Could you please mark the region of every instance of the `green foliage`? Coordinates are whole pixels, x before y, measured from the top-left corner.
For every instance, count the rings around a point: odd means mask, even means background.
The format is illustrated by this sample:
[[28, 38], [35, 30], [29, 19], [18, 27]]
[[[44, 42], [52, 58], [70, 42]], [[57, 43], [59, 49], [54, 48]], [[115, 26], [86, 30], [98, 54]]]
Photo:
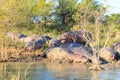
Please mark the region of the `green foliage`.
[[108, 23], [120, 24], [120, 14], [112, 14], [106, 17], [106, 19], [107, 23], [110, 24]]
[[[0, 0], [0, 32], [1, 32], [0, 36], [1, 44], [3, 40], [4, 41], [5, 38], [4, 37], [6, 32], [21, 33], [28, 35], [37, 34], [44, 35], [48, 35], [54, 37], [55, 37], [60, 34], [70, 30], [79, 30], [83, 29], [87, 31], [92, 33], [93, 35], [93, 39], [97, 41], [96, 38], [96, 36], [94, 34], [96, 33], [95, 30], [96, 28], [99, 29], [100, 45], [103, 46], [108, 35], [110, 37], [108, 46], [112, 44], [113, 42], [118, 41], [120, 40], [119, 34], [120, 34], [119, 29], [120, 31], [120, 14], [105, 15], [105, 14], [107, 7], [103, 7], [105, 6], [103, 4], [99, 4], [96, 0], [83, 0], [79, 3], [78, 4], [78, 0], [58, 0], [58, 2], [56, 2], [53, 0], [45, 1], [47, 0]], [[55, 3], [58, 3], [58, 5], [55, 5]]]
[[56, 10], [56, 14], [59, 19], [61, 24], [65, 25], [66, 23], [66, 25], [72, 21], [73, 21], [72, 16], [75, 11], [75, 7], [77, 3], [77, 0], [58, 0], [58, 4], [59, 3], [55, 10]]

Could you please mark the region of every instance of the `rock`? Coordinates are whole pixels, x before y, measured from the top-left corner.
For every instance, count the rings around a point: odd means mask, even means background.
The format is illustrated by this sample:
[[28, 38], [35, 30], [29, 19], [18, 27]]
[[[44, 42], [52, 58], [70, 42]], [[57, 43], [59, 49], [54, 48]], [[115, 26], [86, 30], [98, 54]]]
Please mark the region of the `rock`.
[[85, 44], [87, 43], [86, 39], [91, 40], [92, 38], [91, 34], [82, 30], [78, 31], [71, 31], [64, 33], [58, 37], [58, 40], [61, 40], [62, 44], [63, 43], [69, 42], [68, 43], [74, 42], [82, 44], [86, 45]]
[[99, 54], [101, 54], [99, 56], [104, 60], [108, 62], [113, 62], [115, 59], [116, 55], [113, 49], [114, 48], [109, 47], [111, 48], [103, 48], [101, 49]]

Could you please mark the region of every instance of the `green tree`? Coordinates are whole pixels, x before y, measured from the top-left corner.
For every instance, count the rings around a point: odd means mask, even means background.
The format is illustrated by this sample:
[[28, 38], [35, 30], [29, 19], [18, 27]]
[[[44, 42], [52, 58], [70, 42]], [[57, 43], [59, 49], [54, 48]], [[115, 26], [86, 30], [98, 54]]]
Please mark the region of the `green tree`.
[[109, 23], [110, 22], [111, 23], [120, 24], [120, 14], [112, 14], [106, 17], [106, 21]]
[[15, 33], [18, 31], [21, 31], [21, 28], [18, 28], [19, 24], [24, 23], [30, 20], [28, 19], [30, 18], [28, 18], [30, 10], [31, 5], [31, 1], [27, 0], [0, 0], [0, 7], [1, 5], [0, 12], [1, 12], [0, 19], [1, 17], [0, 22], [1, 38], [0, 37], [1, 41], [1, 47], [3, 51], [0, 52], [3, 54], [4, 54], [2, 58], [4, 59], [4, 58], [6, 59], [7, 58], [7, 54], [6, 49], [8, 48], [8, 44], [9, 40], [7, 39], [6, 34], [8, 31], [11, 31]]
[[69, 23], [73, 23], [74, 21], [72, 18], [73, 12], [74, 14], [76, 3], [77, 5], [78, 0], [58, 0], [58, 5], [56, 7], [55, 12], [57, 16], [57, 19], [60, 25], [61, 23], [63, 27], [64, 25], [68, 26], [66, 25], [72, 25]]
[[44, 30], [45, 30], [47, 26], [47, 22], [48, 24], [51, 18], [52, 13], [54, 8], [54, 2], [55, 1], [51, 0], [48, 2], [45, 1], [47, 0], [36, 0], [34, 4], [31, 9], [31, 18], [33, 18], [33, 22], [34, 22], [37, 29], [41, 27], [43, 31]]
[[[82, 2], [78, 3], [78, 5], [76, 7], [76, 11], [73, 16], [73, 18], [76, 22], [76, 26], [77, 24], [79, 28], [87, 30], [85, 29], [89, 28], [87, 26], [91, 25], [88, 23], [94, 23], [95, 21], [95, 16], [97, 12], [100, 12], [101, 8], [103, 11], [103, 8], [105, 13], [105, 10], [105, 9], [102, 5], [98, 4], [99, 3], [94, 0], [82, 0]], [[100, 13], [103, 15], [104, 13]]]

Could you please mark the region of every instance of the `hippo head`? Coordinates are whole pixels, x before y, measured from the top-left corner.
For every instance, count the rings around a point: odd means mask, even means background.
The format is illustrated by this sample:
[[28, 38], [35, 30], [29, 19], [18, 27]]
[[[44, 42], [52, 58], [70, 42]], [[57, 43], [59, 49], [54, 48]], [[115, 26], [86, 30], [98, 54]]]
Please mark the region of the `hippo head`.
[[57, 37], [57, 40], [61, 41], [62, 45], [63, 44], [67, 42], [67, 38], [68, 34], [67, 33], [63, 33], [63, 34]]
[[67, 33], [64, 33], [56, 38], [59, 40], [65, 40], [67, 37]]
[[42, 36], [42, 38], [45, 42], [49, 43], [49, 40], [53, 39], [52, 38], [48, 36]]
[[17, 34], [18, 38], [22, 38], [27, 37], [26, 35], [22, 34], [18, 34], [18, 36]]
[[49, 41], [49, 46], [52, 47], [59, 47], [61, 45], [61, 41], [54, 38]]

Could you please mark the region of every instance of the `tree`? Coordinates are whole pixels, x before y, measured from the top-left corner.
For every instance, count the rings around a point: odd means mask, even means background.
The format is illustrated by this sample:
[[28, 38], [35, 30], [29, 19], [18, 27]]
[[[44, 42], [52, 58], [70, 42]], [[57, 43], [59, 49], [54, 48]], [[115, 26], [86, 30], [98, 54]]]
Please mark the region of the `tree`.
[[31, 5], [31, 1], [27, 0], [1, 0], [0, 3], [1, 8], [0, 9], [1, 14], [0, 17], [1, 17], [0, 24], [1, 29], [0, 30], [2, 30], [1, 35], [1, 42], [2, 40], [1, 48], [3, 48], [2, 51], [3, 49], [2, 53], [4, 54], [3, 57], [4, 58], [6, 59], [7, 57], [6, 49], [8, 48], [8, 43], [9, 41], [7, 40], [6, 33], [9, 31], [11, 31], [15, 33], [18, 31], [20, 31], [21, 28], [18, 29], [19, 24], [27, 22], [29, 19], [28, 17], [29, 15]]
[[74, 21], [72, 18], [73, 12], [74, 14], [76, 3], [77, 5], [78, 0], [58, 0], [58, 5], [56, 7], [55, 11], [58, 19], [60, 23], [60, 24], [65, 25], [69, 25], [67, 24]]
[[106, 17], [106, 21], [109, 23], [110, 22], [111, 24], [111, 22], [116, 24], [120, 24], [120, 14], [112, 14]]
[[[81, 0], [83, 1], [79, 3], [76, 8], [76, 12], [74, 13], [73, 18], [76, 22], [77, 26], [78, 24], [79, 29], [82, 29], [86, 31], [90, 31], [93, 35], [92, 34], [93, 39], [92, 40], [88, 38], [88, 39], [85, 37], [84, 37], [90, 46], [93, 53], [94, 58], [92, 59], [93, 65], [93, 67], [92, 68], [96, 70], [96, 69], [100, 69], [99, 64], [99, 53], [101, 46], [101, 37], [104, 37], [101, 34], [101, 29], [102, 31], [104, 27], [102, 23], [102, 22], [104, 18], [104, 15], [106, 11], [106, 7], [105, 7], [101, 4], [98, 3], [94, 0]], [[103, 42], [105, 42], [104, 46], [101, 47], [107, 46], [106, 45], [108, 41], [110, 36], [108, 36], [108, 38]], [[106, 38], [106, 33], [104, 35]]]
[[[35, 23], [36, 26], [41, 26], [42, 30], [45, 30], [46, 29], [47, 23], [49, 23], [49, 20], [50, 20], [52, 14], [52, 11], [54, 7], [54, 1], [53, 0], [51, 0], [49, 2], [46, 2], [46, 0], [36, 0], [36, 2], [34, 3], [34, 5], [32, 6], [32, 8], [31, 8], [31, 17], [33, 22]], [[36, 24], [37, 24], [37, 25]]]
[[88, 27], [86, 26], [91, 25], [88, 23], [94, 23], [95, 21], [95, 15], [94, 17], [95, 13], [94, 15], [95, 11], [99, 12], [100, 8], [100, 7], [103, 8], [103, 6], [99, 6], [101, 5], [97, 4], [99, 3], [94, 0], [82, 0], [82, 2], [78, 3], [78, 4], [75, 9], [76, 9], [75, 14], [74, 12], [73, 18], [76, 22], [76, 25], [80, 26], [78, 27], [86, 30]]

